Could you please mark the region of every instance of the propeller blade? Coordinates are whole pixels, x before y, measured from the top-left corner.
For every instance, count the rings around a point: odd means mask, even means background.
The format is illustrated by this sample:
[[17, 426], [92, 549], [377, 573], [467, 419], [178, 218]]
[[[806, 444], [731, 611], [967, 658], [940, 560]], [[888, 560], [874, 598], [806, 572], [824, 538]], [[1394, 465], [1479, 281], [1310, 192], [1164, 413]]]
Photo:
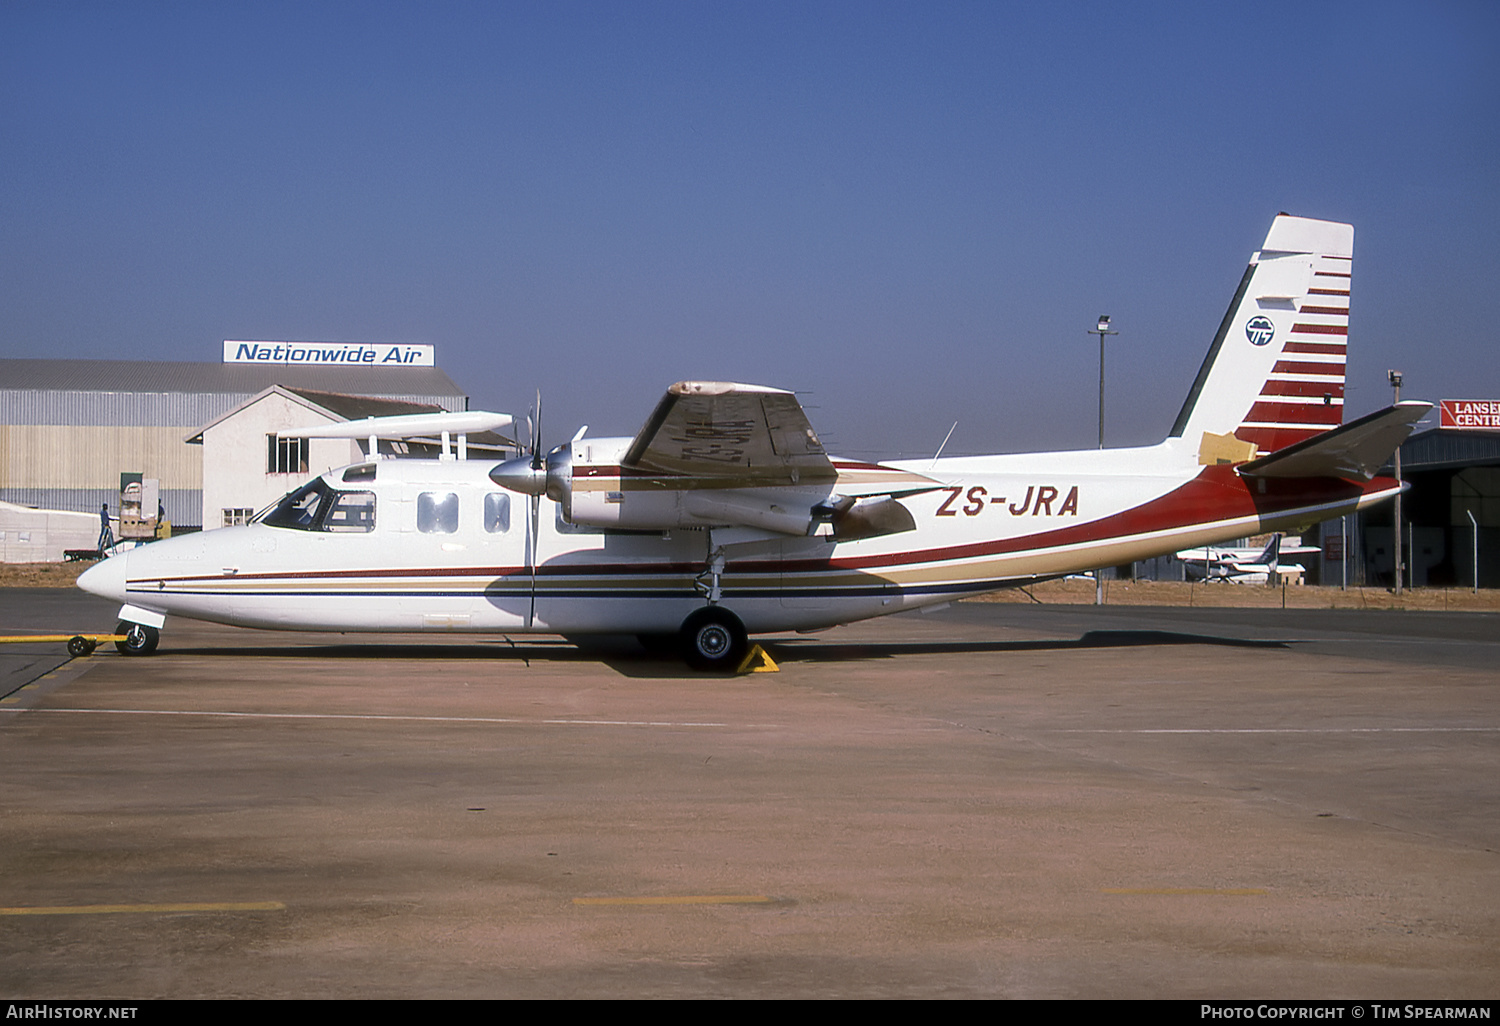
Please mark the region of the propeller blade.
[[527, 620], [528, 627], [534, 623], [536, 610], [536, 573], [539, 521], [540, 493], [534, 492], [530, 495], [530, 522], [528, 526], [528, 557], [527, 561], [530, 572], [530, 599]]
[[535, 406], [535, 418], [531, 443], [531, 453], [532, 465], [534, 469], [541, 469], [543, 465], [541, 453], [541, 399], [539, 388], [536, 393]]

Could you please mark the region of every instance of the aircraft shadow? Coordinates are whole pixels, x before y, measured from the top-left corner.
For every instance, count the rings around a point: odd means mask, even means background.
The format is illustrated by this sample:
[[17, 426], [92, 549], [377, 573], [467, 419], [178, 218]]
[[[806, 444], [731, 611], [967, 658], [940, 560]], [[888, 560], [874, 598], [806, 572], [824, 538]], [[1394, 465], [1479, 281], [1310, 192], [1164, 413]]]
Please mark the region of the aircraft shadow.
[[[631, 638], [602, 637], [571, 641], [558, 638], [490, 639], [480, 642], [444, 643], [344, 643], [328, 645], [292, 645], [163, 647], [158, 657], [202, 656], [256, 659], [279, 658], [346, 660], [492, 660], [497, 662], [602, 663], [623, 676], [634, 678], [701, 678], [705, 675], [687, 668], [674, 658], [647, 653]], [[1019, 641], [943, 641], [839, 642], [809, 637], [765, 639], [761, 644], [778, 664], [864, 661], [915, 655], [1005, 653], [1191, 645], [1283, 650], [1295, 643], [1281, 640], [1258, 640], [1156, 630], [1103, 630], [1087, 632], [1076, 639], [1046, 639]]]
[[822, 642], [811, 639], [776, 640], [766, 644], [767, 650], [777, 662], [810, 662], [892, 658], [907, 655], [936, 654], [1014, 653], [1036, 651], [1147, 647], [1171, 645], [1207, 645], [1239, 648], [1288, 649], [1294, 642], [1278, 640], [1258, 640], [1154, 630], [1104, 630], [1087, 632], [1076, 639], [1042, 639], [1025, 641], [881, 642]]

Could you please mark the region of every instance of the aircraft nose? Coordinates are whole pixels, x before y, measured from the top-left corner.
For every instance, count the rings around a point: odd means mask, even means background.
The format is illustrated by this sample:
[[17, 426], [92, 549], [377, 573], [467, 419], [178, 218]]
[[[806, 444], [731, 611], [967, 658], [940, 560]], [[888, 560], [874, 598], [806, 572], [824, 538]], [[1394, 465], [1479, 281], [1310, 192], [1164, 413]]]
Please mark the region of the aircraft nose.
[[126, 601], [125, 597], [127, 576], [126, 570], [128, 554], [124, 553], [112, 556], [90, 568], [78, 577], [77, 582], [78, 587], [92, 594], [122, 602]]

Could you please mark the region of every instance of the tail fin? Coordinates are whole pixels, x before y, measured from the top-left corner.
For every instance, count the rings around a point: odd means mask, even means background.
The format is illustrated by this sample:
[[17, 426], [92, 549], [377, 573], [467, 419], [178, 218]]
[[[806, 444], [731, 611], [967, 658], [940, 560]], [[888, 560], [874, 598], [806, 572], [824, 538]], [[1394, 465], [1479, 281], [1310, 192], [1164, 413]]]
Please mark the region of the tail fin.
[[1344, 394], [1353, 231], [1350, 225], [1278, 214], [1261, 250], [1254, 254], [1170, 435], [1200, 442], [1199, 463], [1242, 462], [1304, 440], [1341, 424]]
[[1270, 541], [1254, 562], [1266, 565], [1273, 571], [1277, 568], [1279, 561], [1279, 552], [1282, 536], [1280, 532], [1272, 534]]

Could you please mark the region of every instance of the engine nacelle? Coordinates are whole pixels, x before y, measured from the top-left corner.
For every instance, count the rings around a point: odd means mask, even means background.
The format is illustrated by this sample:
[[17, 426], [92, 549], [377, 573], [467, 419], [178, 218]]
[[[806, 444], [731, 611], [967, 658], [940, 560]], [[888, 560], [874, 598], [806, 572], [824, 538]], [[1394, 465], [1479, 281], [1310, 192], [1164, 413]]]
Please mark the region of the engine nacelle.
[[833, 540], [847, 541], [903, 532], [916, 528], [912, 514], [889, 494], [856, 498], [830, 493], [829, 484], [773, 487], [712, 487], [699, 480], [643, 471], [619, 465], [630, 439], [577, 439], [553, 449], [537, 467], [529, 457], [506, 461], [491, 470], [489, 477], [503, 487], [532, 496], [544, 495], [561, 505], [564, 519], [573, 524], [604, 529], [648, 531], [735, 526], [751, 527], [789, 536], [826, 535]]
[[781, 534], [803, 537], [818, 526], [811, 509], [827, 492], [767, 494], [760, 490], [670, 488], [645, 481], [640, 488], [628, 479], [576, 479], [564, 509], [565, 518], [575, 524], [627, 530], [666, 530], [734, 525], [755, 527]]

